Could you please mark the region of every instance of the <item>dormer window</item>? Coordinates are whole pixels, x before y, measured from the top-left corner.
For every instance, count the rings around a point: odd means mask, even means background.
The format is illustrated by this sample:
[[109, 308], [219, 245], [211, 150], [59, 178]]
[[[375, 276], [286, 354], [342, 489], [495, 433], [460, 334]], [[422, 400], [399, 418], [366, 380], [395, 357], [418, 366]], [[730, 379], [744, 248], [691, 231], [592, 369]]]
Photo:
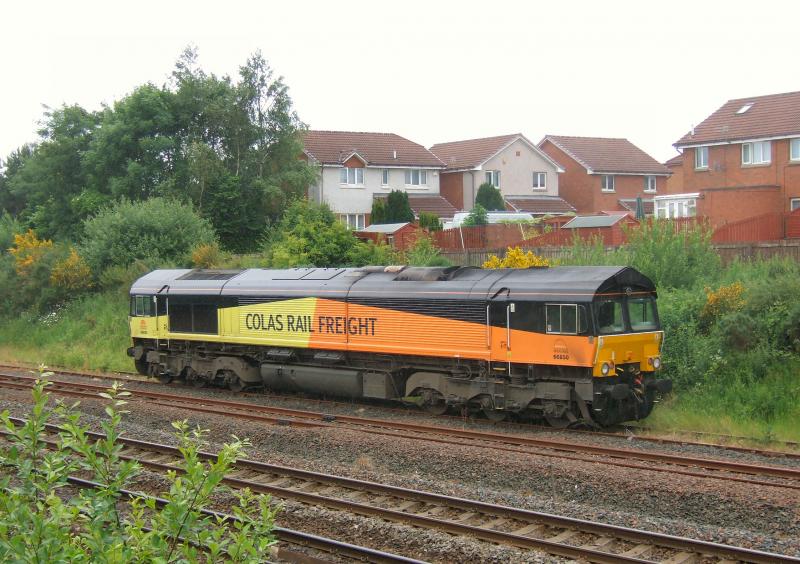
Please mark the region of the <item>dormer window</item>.
[[340, 183], [344, 185], [364, 185], [364, 168], [356, 168], [344, 167], [340, 169]]

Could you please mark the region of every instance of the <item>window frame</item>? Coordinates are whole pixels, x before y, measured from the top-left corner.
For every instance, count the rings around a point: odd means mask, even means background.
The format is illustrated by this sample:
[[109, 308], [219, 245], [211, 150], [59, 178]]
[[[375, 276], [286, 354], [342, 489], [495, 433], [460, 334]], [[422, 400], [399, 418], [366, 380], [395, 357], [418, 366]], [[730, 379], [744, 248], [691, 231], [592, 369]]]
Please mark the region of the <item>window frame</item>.
[[547, 190], [547, 171], [534, 171], [532, 177], [532, 190]]
[[[651, 193], [657, 193], [657, 177], [654, 175], [644, 175], [644, 192]], [[650, 186], [652, 179], [652, 189]]]
[[[601, 192], [611, 193], [615, 192], [615, 179], [614, 175], [607, 174], [603, 174], [601, 177]], [[608, 179], [610, 179], [610, 189], [608, 186]]]
[[[545, 317], [545, 333], [559, 335], [580, 335], [589, 331], [588, 314], [585, 304], [569, 303], [544, 303]], [[563, 331], [563, 321], [564, 317], [563, 312], [564, 308], [574, 308], [574, 332], [568, 331]], [[551, 307], [559, 307], [558, 327], [558, 331], [552, 331], [549, 317]]]
[[800, 209], [800, 198], [790, 198], [790, 212]]
[[[428, 187], [427, 178], [427, 170], [419, 168], [410, 168], [405, 170], [405, 186], [411, 186]], [[417, 177], [417, 181], [415, 184], [414, 179], [415, 173]]]
[[789, 160], [793, 162], [800, 162], [800, 137], [795, 138], [789, 138]]
[[[340, 170], [340, 185], [345, 186], [364, 186], [364, 167], [342, 167]], [[350, 171], [353, 171], [352, 178], [353, 182], [351, 182]]]
[[[616, 298], [609, 298], [608, 297], [597, 300], [593, 303], [594, 319], [596, 326], [596, 331], [597, 335], [601, 336], [627, 333], [629, 330], [628, 308], [626, 302], [622, 297]], [[614, 326], [605, 326], [601, 325], [599, 317], [600, 309], [600, 304], [605, 302], [606, 303], [612, 303], [619, 307], [620, 309], [622, 324], [622, 328], [617, 330]], [[602, 331], [602, 327], [611, 327], [616, 330], [606, 332]]]
[[709, 146], [701, 146], [699, 147], [695, 147], [695, 170], [708, 170], [709, 166]]
[[385, 168], [383, 168], [381, 174], [381, 186], [388, 186], [389, 184], [390, 177], [390, 173], [389, 169]]
[[494, 187], [499, 189], [501, 180], [501, 171], [497, 170], [485, 170], [485, 182], [490, 184]]
[[366, 217], [366, 213], [344, 213], [339, 215], [340, 221], [349, 229], [356, 231], [363, 230], [365, 227]]
[[[657, 331], [660, 329], [660, 322], [656, 306], [656, 300], [651, 296], [636, 297], [628, 296], [625, 302], [630, 330], [633, 333], [639, 333]], [[652, 327], [637, 329], [634, 325], [634, 320], [631, 308], [631, 302], [645, 303], [649, 304], [649, 311], [652, 316], [652, 320], [651, 321]]]
[[[741, 162], [742, 166], [755, 166], [768, 165], [772, 163], [771, 156], [771, 141], [754, 141], [756, 142], [741, 143]], [[760, 153], [760, 158], [756, 161], [757, 153]], [[748, 153], [747, 160], [745, 159], [746, 148]], [[765, 160], [765, 147], [766, 149], [767, 156]]]

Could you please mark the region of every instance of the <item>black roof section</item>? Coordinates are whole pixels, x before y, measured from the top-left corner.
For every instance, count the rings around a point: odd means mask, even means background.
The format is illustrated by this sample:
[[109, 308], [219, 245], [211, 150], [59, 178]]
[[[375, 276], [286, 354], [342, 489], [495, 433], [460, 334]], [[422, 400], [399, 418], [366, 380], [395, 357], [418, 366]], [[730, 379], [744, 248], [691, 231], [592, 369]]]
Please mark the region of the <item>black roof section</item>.
[[199, 295], [217, 295], [248, 298], [271, 297], [371, 298], [394, 298], [476, 300], [496, 299], [581, 302], [590, 301], [597, 295], [633, 292], [656, 292], [651, 280], [631, 267], [597, 267], [587, 266], [492, 270], [469, 267], [376, 267], [358, 268], [301, 268], [280, 270], [256, 269], [237, 271], [158, 270], [145, 275], [133, 284], [130, 294]]

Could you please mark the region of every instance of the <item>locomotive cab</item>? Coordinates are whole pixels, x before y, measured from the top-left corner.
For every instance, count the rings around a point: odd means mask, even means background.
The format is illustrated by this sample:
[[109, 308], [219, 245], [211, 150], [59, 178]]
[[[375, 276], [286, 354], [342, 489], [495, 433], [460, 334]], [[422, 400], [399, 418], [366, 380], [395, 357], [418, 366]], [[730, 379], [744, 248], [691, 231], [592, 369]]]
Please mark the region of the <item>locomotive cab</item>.
[[655, 292], [640, 288], [635, 290], [629, 286], [612, 295], [600, 295], [593, 301], [592, 306], [597, 344], [595, 360], [592, 370], [594, 394], [592, 405], [594, 419], [601, 425], [631, 419], [643, 419], [652, 410], [657, 392], [667, 392], [671, 390], [671, 381], [656, 377], [661, 366], [661, 350], [663, 343], [663, 334], [658, 316]]

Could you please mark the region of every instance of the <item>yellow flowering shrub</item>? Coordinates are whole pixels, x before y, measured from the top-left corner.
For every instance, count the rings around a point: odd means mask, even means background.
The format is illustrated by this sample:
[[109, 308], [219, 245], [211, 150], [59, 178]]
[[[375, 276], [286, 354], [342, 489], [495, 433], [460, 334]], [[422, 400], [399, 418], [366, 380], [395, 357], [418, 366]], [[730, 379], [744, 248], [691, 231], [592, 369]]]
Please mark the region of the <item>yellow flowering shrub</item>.
[[706, 287], [705, 290], [707, 299], [700, 316], [701, 320], [708, 324], [725, 314], [741, 310], [745, 304], [743, 296], [745, 289], [741, 282], [736, 282], [727, 286], [723, 286], [716, 290]]
[[483, 268], [518, 268], [541, 267], [548, 267], [552, 265], [549, 260], [543, 257], [533, 254], [532, 251], [525, 252], [519, 247], [507, 248], [506, 256], [502, 259], [495, 255], [493, 255], [483, 264]]
[[39, 239], [33, 230], [29, 229], [25, 234], [15, 234], [13, 246], [8, 249], [10, 254], [15, 258], [15, 267], [18, 275], [23, 276], [27, 275], [31, 268], [53, 245], [52, 241], [48, 240]]
[[217, 243], [211, 243], [209, 244], [200, 244], [193, 249], [191, 255], [192, 264], [197, 268], [209, 269], [217, 267], [222, 258], [220, 249]]
[[80, 257], [75, 249], [71, 247], [69, 256], [63, 260], [56, 263], [51, 270], [50, 281], [52, 285], [58, 287], [73, 291], [88, 289], [92, 286], [91, 271], [88, 265], [84, 259]]

